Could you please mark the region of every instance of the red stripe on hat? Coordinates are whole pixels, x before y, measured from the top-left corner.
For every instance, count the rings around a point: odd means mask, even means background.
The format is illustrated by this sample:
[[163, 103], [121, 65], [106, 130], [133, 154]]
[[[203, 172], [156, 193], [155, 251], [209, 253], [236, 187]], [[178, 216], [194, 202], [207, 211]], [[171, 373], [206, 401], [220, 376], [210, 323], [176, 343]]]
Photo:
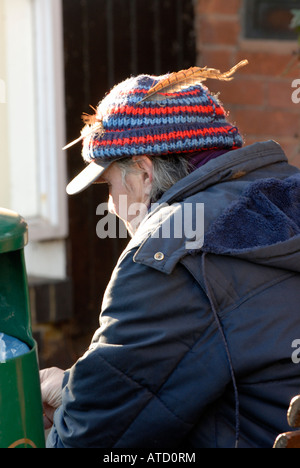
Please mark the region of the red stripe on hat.
[[[199, 95], [199, 88], [188, 91], [189, 90], [182, 92], [178, 91], [170, 93], [165, 92], [159, 92], [159, 94], [160, 94], [167, 97], [176, 97], [194, 95]], [[124, 96], [132, 94], [132, 95], [137, 94], [142, 94], [146, 95], [149, 91], [149, 89], [141, 88], [131, 90], [122, 92], [121, 90], [120, 95], [124, 95]], [[204, 86], [202, 87], [206, 89]]]
[[[106, 140], [104, 139], [100, 141], [96, 140], [92, 141], [94, 146], [110, 146], [114, 145], [117, 146], [137, 144], [149, 143], [158, 142], [165, 140], [175, 140], [203, 136], [209, 136], [222, 133], [227, 134], [230, 127], [220, 127], [218, 128], [208, 128], [191, 130], [179, 131], [173, 131], [173, 132], [154, 135], [150, 135], [134, 137], [114, 138], [111, 140]], [[109, 136], [109, 131], [105, 134]], [[232, 129], [231, 125], [230, 129]]]
[[200, 106], [202, 105], [189, 106], [157, 107], [153, 108], [147, 107], [137, 107], [129, 106], [125, 105], [120, 107], [113, 107], [110, 112], [114, 115], [119, 114], [125, 114], [134, 116], [137, 115], [143, 116], [152, 115], [152, 116], [159, 115], [168, 115], [184, 113], [193, 114], [191, 113], [207, 114], [211, 114], [216, 113], [216, 115], [222, 116], [226, 114], [223, 108], [218, 106], [219, 107], [214, 108], [211, 106]]

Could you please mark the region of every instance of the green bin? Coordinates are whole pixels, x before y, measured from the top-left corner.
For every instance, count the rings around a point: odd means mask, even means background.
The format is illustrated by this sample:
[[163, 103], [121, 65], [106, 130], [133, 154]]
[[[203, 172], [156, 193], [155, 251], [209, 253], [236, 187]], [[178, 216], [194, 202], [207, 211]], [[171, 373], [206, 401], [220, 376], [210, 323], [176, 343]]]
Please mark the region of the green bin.
[[0, 332], [18, 339], [27, 344], [30, 349], [28, 353], [22, 355], [0, 363], [0, 448], [45, 448], [45, 441], [43, 423], [43, 413], [40, 388], [37, 346], [32, 334], [27, 277], [24, 256], [24, 250], [28, 237], [27, 225], [21, 216], [14, 212], [0, 208]]

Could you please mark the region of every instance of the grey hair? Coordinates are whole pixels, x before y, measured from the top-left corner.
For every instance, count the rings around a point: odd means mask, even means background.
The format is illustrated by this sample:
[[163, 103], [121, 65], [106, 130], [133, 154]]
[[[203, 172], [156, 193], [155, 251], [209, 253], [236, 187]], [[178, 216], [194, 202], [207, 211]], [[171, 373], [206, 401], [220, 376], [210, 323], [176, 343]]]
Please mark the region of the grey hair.
[[[150, 195], [150, 202], [154, 203], [169, 189], [177, 182], [188, 175], [191, 171], [192, 167], [186, 155], [180, 154], [168, 154], [170, 155], [150, 157], [153, 165], [153, 178], [152, 187]], [[126, 187], [126, 175], [129, 173], [136, 173], [142, 171], [138, 164], [139, 160], [137, 159], [134, 161], [131, 157], [117, 160], [116, 163], [121, 170], [123, 182]]]

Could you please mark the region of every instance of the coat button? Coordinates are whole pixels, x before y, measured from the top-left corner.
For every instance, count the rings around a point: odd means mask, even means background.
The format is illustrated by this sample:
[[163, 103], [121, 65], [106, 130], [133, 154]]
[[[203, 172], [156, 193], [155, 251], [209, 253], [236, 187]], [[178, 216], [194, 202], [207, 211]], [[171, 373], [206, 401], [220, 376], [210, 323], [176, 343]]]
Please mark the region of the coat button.
[[162, 261], [164, 258], [164, 254], [162, 252], [158, 252], [154, 255], [154, 259], [158, 261]]

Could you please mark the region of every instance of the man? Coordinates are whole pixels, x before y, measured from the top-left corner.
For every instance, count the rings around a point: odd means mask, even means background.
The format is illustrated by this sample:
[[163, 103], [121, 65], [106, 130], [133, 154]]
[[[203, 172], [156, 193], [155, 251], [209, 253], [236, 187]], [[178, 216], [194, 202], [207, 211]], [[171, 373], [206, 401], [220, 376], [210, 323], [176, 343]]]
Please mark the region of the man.
[[83, 157], [89, 166], [68, 185], [68, 194], [78, 193], [94, 182], [109, 184], [109, 209], [123, 219], [133, 237], [119, 259], [104, 296], [98, 329], [87, 352], [69, 370], [49, 369], [41, 372], [42, 391], [48, 425], [53, 425], [47, 443], [47, 447], [145, 447], [149, 448], [246, 447], [272, 447], [278, 433], [288, 430], [286, 412], [291, 398], [300, 392], [300, 367], [292, 360], [293, 344], [300, 336], [300, 171], [291, 166], [279, 145], [272, 141], [244, 147], [238, 129], [229, 123], [221, 103], [201, 83], [205, 70], [200, 71], [198, 81], [189, 83], [190, 71], [161, 77], [142, 75], [128, 79], [114, 88], [100, 103], [95, 115], [88, 119], [83, 134]]

